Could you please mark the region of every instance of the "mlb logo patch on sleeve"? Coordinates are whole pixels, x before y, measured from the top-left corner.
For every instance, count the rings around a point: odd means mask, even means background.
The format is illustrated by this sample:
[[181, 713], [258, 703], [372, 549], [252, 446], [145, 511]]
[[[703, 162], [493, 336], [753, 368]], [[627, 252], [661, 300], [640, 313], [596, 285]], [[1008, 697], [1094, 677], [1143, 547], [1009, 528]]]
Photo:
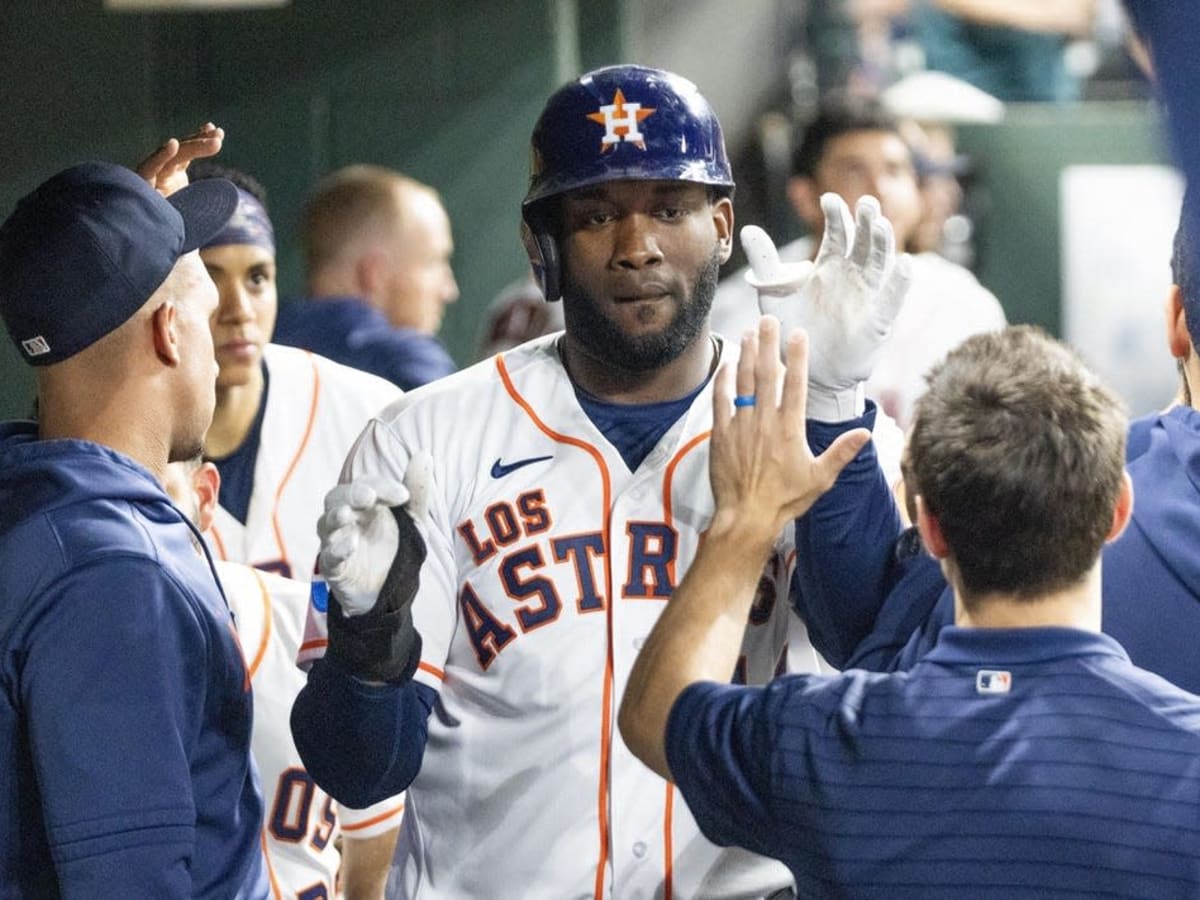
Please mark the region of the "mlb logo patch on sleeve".
[[977, 670], [976, 689], [978, 694], [1004, 694], [1010, 691], [1012, 683], [1011, 673], [1007, 671], [995, 670]]

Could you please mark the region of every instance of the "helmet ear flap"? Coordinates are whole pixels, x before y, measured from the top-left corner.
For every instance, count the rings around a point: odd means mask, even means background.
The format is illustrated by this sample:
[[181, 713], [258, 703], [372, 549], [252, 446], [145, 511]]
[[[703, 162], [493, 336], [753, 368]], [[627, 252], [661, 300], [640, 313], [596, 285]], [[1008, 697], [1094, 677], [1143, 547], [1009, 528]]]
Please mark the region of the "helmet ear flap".
[[559, 254], [556, 240], [549, 231], [540, 229], [536, 231], [526, 222], [522, 222], [521, 231], [522, 240], [529, 258], [535, 280], [541, 290], [546, 301], [553, 302], [561, 300], [561, 292]]

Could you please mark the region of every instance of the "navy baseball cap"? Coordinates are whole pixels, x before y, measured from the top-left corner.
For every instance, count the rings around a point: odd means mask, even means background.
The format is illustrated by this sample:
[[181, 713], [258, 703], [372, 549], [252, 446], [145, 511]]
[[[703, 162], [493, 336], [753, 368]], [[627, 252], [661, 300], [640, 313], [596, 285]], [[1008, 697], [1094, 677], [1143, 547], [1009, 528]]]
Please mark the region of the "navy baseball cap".
[[0, 317], [27, 363], [37, 366], [61, 362], [88, 347], [130, 319], [161, 286], [181, 256], [203, 245], [224, 227], [238, 205], [237, 189], [230, 182], [215, 178], [195, 183], [165, 198], [132, 170], [111, 163], [95, 162], [78, 165], [58, 173], [21, 200], [0, 229]]

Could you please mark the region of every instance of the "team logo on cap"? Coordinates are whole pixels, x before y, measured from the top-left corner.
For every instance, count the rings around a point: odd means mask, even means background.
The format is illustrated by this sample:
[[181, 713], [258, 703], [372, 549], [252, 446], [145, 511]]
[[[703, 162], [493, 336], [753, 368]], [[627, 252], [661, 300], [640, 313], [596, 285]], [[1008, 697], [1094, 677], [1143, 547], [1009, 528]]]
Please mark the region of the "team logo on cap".
[[622, 91], [618, 87], [611, 104], [600, 106], [599, 111], [587, 115], [588, 119], [605, 126], [605, 133], [601, 140], [601, 152], [606, 153], [614, 149], [617, 144], [623, 141], [632, 143], [640, 150], [645, 150], [645, 140], [638, 124], [655, 112], [655, 108], [642, 108], [641, 103], [631, 103], [626, 101]]
[[43, 336], [38, 336], [20, 341], [23, 349], [28, 356], [33, 357], [44, 355], [51, 351], [51, 347]]

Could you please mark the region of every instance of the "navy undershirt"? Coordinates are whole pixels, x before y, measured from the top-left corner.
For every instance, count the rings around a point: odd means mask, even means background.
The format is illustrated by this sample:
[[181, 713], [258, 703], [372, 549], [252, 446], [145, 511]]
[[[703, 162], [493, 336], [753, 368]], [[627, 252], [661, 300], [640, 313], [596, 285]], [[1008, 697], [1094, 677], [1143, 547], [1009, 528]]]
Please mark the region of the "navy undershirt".
[[223, 458], [209, 458], [216, 466], [220, 475], [220, 505], [244, 525], [247, 521], [248, 509], [254, 485], [254, 470], [260, 444], [262, 427], [269, 389], [269, 375], [265, 362], [262, 366], [263, 388], [258, 410], [250, 429], [243, 441], [233, 453]]
[[707, 383], [707, 378], [696, 389], [680, 399], [646, 404], [620, 404], [606, 402], [588, 394], [576, 385], [575, 393], [585, 413], [607, 439], [620, 453], [630, 471], [634, 472], [663, 436], [688, 409]]

